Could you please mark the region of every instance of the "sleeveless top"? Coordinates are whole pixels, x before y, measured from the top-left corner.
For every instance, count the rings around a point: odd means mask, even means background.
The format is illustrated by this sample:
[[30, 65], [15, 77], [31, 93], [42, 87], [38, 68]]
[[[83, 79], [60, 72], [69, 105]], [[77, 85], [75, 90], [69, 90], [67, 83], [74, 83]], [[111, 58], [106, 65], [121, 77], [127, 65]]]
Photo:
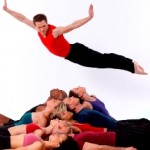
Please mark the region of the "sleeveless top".
[[33, 133], [35, 130], [40, 129], [41, 129], [39, 126], [34, 123], [29, 123], [31, 124], [27, 124], [26, 127], [26, 133], [28, 134], [29, 133]]
[[15, 126], [19, 125], [32, 123], [32, 113], [29, 112], [29, 113], [24, 114], [18, 122], [14, 124]]
[[53, 29], [57, 27], [54, 26], [49, 24], [48, 27], [49, 25], [49, 29], [48, 29], [46, 37], [43, 37], [38, 31], [38, 36], [39, 36], [42, 42], [49, 51], [55, 55], [58, 56], [62, 57], [66, 57], [70, 52], [71, 47], [69, 43], [64, 37], [65, 36], [61, 35], [56, 38], [53, 37], [52, 32]]
[[37, 141], [43, 142], [41, 141], [43, 140], [32, 133], [28, 133], [30, 134], [26, 134], [24, 138], [23, 146], [27, 146], [32, 144]]
[[102, 145], [106, 145], [115, 146], [116, 142], [116, 137], [115, 132], [99, 132], [85, 131], [87, 132], [78, 133], [80, 134], [75, 134], [74, 139], [77, 143], [78, 145], [80, 150], [82, 150], [83, 147], [85, 142], [93, 143], [95, 144]]

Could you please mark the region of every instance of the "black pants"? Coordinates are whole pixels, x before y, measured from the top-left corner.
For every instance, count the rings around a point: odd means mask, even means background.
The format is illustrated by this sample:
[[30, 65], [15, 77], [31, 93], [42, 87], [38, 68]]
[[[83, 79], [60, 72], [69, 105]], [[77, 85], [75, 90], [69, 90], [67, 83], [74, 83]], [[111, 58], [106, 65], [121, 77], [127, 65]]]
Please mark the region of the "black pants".
[[10, 136], [10, 134], [7, 127], [3, 126], [4, 127], [0, 127], [0, 135], [6, 136]]
[[116, 146], [121, 146], [125, 147], [132, 146], [138, 149], [139, 150], [150, 150], [150, 121], [148, 120], [143, 118], [143, 119], [122, 120], [117, 122], [116, 133]]
[[10, 136], [4, 136], [0, 135], [0, 149], [10, 149], [11, 148], [10, 141]]
[[69, 54], [65, 59], [69, 60], [70, 61], [86, 67], [101, 68], [110, 68], [126, 70], [130, 72], [134, 73], [134, 65], [131, 59], [127, 58], [123, 56], [112, 53], [106, 54], [105, 53], [103, 54], [99, 52], [93, 50], [89, 48], [84, 45], [79, 43], [74, 43], [76, 44], [71, 44], [71, 50]]

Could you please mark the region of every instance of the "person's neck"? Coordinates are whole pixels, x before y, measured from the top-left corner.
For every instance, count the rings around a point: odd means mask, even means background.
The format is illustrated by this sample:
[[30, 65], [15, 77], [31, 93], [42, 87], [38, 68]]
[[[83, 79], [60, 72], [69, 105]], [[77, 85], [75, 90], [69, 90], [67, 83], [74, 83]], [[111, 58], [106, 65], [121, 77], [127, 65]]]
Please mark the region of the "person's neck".
[[88, 93], [84, 93], [82, 97], [84, 100], [89, 101], [95, 101], [95, 97], [90, 96]]
[[80, 112], [83, 108], [84, 107], [80, 104], [78, 104], [75, 109], [76, 114], [77, 113]]
[[45, 110], [42, 111], [44, 117], [48, 118], [50, 115], [52, 111], [50, 110], [45, 109]]
[[47, 134], [51, 134], [53, 128], [50, 124], [49, 126], [45, 127], [45, 133]]

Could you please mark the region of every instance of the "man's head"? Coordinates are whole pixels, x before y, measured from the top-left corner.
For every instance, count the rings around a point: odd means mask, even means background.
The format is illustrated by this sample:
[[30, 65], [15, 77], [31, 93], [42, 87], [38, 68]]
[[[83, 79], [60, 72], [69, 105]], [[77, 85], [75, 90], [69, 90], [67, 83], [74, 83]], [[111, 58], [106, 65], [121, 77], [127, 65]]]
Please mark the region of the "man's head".
[[63, 90], [61, 90], [57, 88], [55, 89], [50, 90], [50, 97], [56, 99], [62, 100], [67, 97], [67, 93]]
[[73, 97], [74, 96], [67, 98], [66, 97], [63, 101], [67, 106], [70, 110], [75, 110], [76, 106], [80, 104], [79, 98]]
[[33, 19], [33, 23], [35, 26], [36, 30], [44, 36], [46, 36], [48, 29], [47, 17], [43, 14], [38, 14], [34, 16]]

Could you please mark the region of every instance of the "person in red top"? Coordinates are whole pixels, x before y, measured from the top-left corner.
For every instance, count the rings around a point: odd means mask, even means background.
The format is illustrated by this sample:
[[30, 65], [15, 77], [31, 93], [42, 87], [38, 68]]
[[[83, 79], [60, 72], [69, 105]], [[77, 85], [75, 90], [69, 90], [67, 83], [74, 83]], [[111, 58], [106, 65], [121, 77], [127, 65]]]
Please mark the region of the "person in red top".
[[82, 123], [74, 122], [76, 123], [72, 123], [73, 126], [78, 127], [81, 131], [82, 132], [88, 131], [99, 132], [107, 132], [107, 128], [97, 127], [91, 125], [86, 123], [80, 124]]
[[6, 0], [4, 0], [4, 4], [3, 9], [18, 20], [37, 30], [39, 36], [42, 42], [48, 50], [52, 53], [57, 56], [62, 57], [72, 62], [86, 67], [99, 68], [111, 68], [124, 70], [128, 71], [132, 73], [141, 74], [147, 74], [141, 66], [136, 62], [126, 57], [112, 53], [107, 54], [105, 53], [103, 54], [94, 50], [91, 49], [80, 43], [78, 43], [70, 44], [65, 38], [63, 34], [67, 33], [73, 30], [82, 26], [91, 20], [94, 16], [93, 6], [92, 3], [89, 7], [88, 16], [82, 19], [77, 20], [72, 23], [69, 25], [61, 27], [57, 27], [48, 23], [47, 18], [44, 14], [38, 14], [33, 17], [33, 21], [30, 20], [23, 15], [8, 8], [7, 5]]

